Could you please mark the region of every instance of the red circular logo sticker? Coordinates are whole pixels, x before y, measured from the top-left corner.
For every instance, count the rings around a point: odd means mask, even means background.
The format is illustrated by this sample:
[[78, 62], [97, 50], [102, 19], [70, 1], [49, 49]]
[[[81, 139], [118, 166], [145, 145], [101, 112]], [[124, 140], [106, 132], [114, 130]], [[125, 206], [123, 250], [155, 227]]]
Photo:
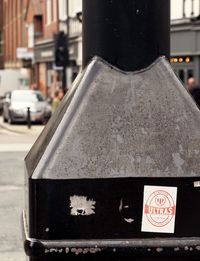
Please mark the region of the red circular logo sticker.
[[174, 201], [171, 195], [167, 192], [163, 190], [159, 190], [154, 192], [148, 197], [145, 206], [144, 214], [145, 213], [148, 220], [153, 226], [159, 227], [163, 227], [170, 223], [175, 214], [176, 207], [175, 206]]

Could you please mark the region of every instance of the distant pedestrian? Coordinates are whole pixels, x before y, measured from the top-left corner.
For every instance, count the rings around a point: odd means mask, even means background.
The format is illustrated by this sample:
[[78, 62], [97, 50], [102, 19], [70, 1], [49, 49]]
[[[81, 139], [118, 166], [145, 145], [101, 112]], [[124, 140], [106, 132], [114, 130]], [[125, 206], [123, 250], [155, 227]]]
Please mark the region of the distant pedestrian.
[[61, 89], [60, 87], [58, 96], [60, 101], [62, 100], [64, 96], [64, 92], [62, 88]]
[[196, 81], [194, 77], [190, 77], [189, 79], [188, 77], [187, 86], [188, 90], [192, 96], [196, 103], [199, 107], [200, 109], [200, 86], [196, 84]]
[[56, 91], [53, 98], [52, 105], [52, 113], [53, 111], [53, 114], [59, 105], [64, 96], [64, 92], [63, 92], [62, 88], [58, 88], [60, 89]]

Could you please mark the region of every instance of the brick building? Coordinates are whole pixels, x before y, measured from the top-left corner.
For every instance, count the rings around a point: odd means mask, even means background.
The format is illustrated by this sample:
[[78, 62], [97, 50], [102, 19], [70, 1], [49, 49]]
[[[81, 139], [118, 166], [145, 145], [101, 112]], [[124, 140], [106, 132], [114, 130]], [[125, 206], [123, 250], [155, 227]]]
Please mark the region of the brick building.
[[26, 18], [27, 26], [33, 37], [32, 45], [28, 47], [33, 49], [34, 53], [33, 70], [33, 81], [36, 85], [46, 96], [52, 93], [55, 83], [55, 77], [53, 68], [54, 60], [54, 35], [57, 34], [59, 29], [58, 24], [58, 0], [30, 0], [29, 5], [27, 11]]
[[187, 84], [188, 78], [193, 77], [195, 78], [198, 84], [200, 84], [200, 0], [193, 0], [195, 1], [189, 0], [185, 1], [183, 0], [179, 0], [181, 5], [179, 8], [179, 18], [175, 17], [176, 19], [171, 19], [171, 62], [174, 69], [177, 74], [183, 83]]
[[31, 70], [30, 66], [33, 57], [33, 53], [29, 52], [27, 46], [28, 38], [28, 34], [24, 18], [28, 4], [29, 0], [0, 0], [0, 9], [1, 14], [0, 19], [0, 63], [1, 69], [5, 69], [0, 71], [1, 82], [2, 84], [4, 77], [7, 80], [3, 87], [0, 84], [0, 89], [5, 90], [5, 86], [8, 89], [15, 89], [20, 88], [29, 87], [29, 82]]
[[74, 79], [80, 70], [82, 66], [82, 14], [82, 1], [80, 0], [69, 0], [68, 5], [68, 23], [69, 33], [68, 31], [69, 39], [69, 50], [70, 58], [71, 64], [70, 62], [70, 67], [68, 70], [68, 84], [70, 85], [74, 80]]
[[24, 18], [29, 0], [3, 0], [3, 24], [4, 46], [4, 65], [5, 69], [8, 68], [12, 68], [14, 69], [23, 67], [24, 63], [31, 58], [31, 54], [28, 53], [27, 46], [28, 37], [27, 32], [26, 24]]
[[55, 59], [54, 55], [55, 49], [55, 35], [62, 31], [69, 36], [69, 46], [70, 66], [66, 69], [67, 79], [67, 86], [70, 86], [80, 69], [81, 65], [81, 23], [78, 19], [77, 13], [81, 12], [81, 0], [30, 0], [26, 17], [27, 27], [33, 29], [34, 41], [33, 47], [34, 53], [34, 62], [33, 66], [34, 70], [34, 76], [35, 82], [40, 90], [46, 95], [50, 95], [52, 96], [56, 89], [62, 86], [62, 69], [55, 66]]
[[42, 28], [43, 28], [41, 37], [36, 38], [34, 50], [35, 58], [36, 77], [39, 88], [44, 94], [48, 95], [52, 95], [54, 91], [56, 83], [56, 76], [53, 68], [54, 64], [54, 35], [58, 33], [59, 29], [58, 24], [58, 0], [43, 0], [42, 3]]
[[[4, 67], [4, 62], [3, 47], [3, 17], [4, 16], [0, 15], [0, 69], [3, 69]], [[0, 0], [0, 14], [3, 14], [3, 0]]]

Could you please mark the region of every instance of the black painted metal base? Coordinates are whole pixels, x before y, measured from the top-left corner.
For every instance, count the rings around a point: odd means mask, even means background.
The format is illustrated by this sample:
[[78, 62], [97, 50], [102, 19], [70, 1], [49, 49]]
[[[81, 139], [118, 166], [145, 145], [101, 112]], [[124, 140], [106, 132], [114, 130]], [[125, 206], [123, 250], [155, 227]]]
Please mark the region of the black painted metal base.
[[[200, 188], [194, 184], [198, 185], [198, 178], [116, 178], [114, 179], [94, 179], [72, 180], [29, 180], [30, 212], [29, 229], [26, 225], [25, 214], [23, 218], [24, 224], [25, 249], [28, 256], [32, 256], [30, 260], [71, 260], [75, 259], [84, 260], [125, 260], [162, 260], [195, 260], [200, 257], [200, 228], [199, 224], [200, 216], [200, 211], [198, 207], [200, 200]], [[144, 186], [159, 186], [176, 187], [178, 191], [177, 196], [175, 231], [174, 233], [149, 233], [141, 231]], [[95, 202], [94, 213], [87, 216], [84, 209], [74, 214], [72, 211], [72, 206], [69, 198], [78, 196]], [[133, 222], [126, 221], [132, 220]]]
[[[152, 257], [153, 258], [148, 257], [144, 258], [138, 257], [130, 258], [132, 257], [126, 258], [128, 257], [119, 258], [121, 257], [112, 258], [114, 257], [109, 257], [103, 256], [105, 257], [96, 258], [98, 257], [83, 257], [65, 258], [59, 258], [59, 261], [64, 261], [69, 260], [74, 261], [72, 260], [78, 261], [76, 260], [85, 261], [124, 261], [199, 261], [199, 256], [198, 258], [192, 257], [178, 257], [180, 258], [174, 257]], [[58, 258], [46, 258], [40, 257], [38, 258], [31, 258], [28, 260], [33, 261], [58, 261]]]
[[[66, 180], [29, 179], [29, 204], [30, 218], [29, 222], [30, 228], [30, 237], [46, 240], [53, 240], [92, 239], [122, 239], [179, 237], [200, 237], [200, 211], [199, 207], [200, 201], [200, 187], [194, 187], [194, 181], [198, 181], [198, 178], [112, 178], [110, 179], [88, 179]], [[177, 188], [177, 198], [175, 230], [175, 234], [157, 233], [146, 233], [141, 231], [143, 202], [144, 186], [164, 186]], [[94, 208], [90, 214], [84, 213], [87, 209], [77, 209], [77, 213], [72, 213], [71, 198], [81, 197], [89, 202], [95, 202]], [[134, 222], [127, 222], [131, 219]]]

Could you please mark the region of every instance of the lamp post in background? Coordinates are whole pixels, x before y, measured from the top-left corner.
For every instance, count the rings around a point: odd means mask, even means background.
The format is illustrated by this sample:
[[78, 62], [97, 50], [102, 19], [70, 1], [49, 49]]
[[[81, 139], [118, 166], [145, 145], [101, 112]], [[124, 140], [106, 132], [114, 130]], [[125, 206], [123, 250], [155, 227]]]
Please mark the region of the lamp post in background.
[[200, 0], [199, 1], [199, 16], [200, 14]]
[[194, 16], [194, 0], [191, 0], [191, 16]]
[[66, 50], [67, 54], [66, 52], [67, 57], [64, 58], [66, 58], [66, 62], [63, 67], [62, 78], [62, 83], [63, 93], [65, 94], [67, 91], [67, 76], [66, 71], [67, 67], [69, 64], [69, 52], [68, 54], [69, 46], [69, 37], [70, 31], [69, 33], [70, 28], [69, 23], [69, 0], [66, 0], [66, 4], [67, 20], [66, 19], [67, 26], [66, 24], [67, 28], [67, 35], [65, 36], [66, 38], [66, 42], [65, 40], [66, 46]]
[[67, 77], [66, 70], [69, 64], [69, 55], [68, 51], [69, 47], [69, 26], [70, 28], [69, 21], [69, 1], [67, 0], [65, 0], [66, 8], [66, 17], [67, 17], [65, 21], [65, 28], [62, 29], [59, 33], [55, 35], [55, 62], [56, 66], [62, 68], [62, 87], [64, 94], [66, 93], [67, 89]]
[[64, 93], [66, 93], [66, 68], [69, 62], [68, 45], [68, 36], [62, 31], [55, 36], [55, 62], [56, 66], [61, 67], [62, 67], [62, 88]]
[[183, 17], [184, 19], [186, 15], [185, 12], [185, 4], [186, 0], [183, 0], [183, 15], [182, 13]]

